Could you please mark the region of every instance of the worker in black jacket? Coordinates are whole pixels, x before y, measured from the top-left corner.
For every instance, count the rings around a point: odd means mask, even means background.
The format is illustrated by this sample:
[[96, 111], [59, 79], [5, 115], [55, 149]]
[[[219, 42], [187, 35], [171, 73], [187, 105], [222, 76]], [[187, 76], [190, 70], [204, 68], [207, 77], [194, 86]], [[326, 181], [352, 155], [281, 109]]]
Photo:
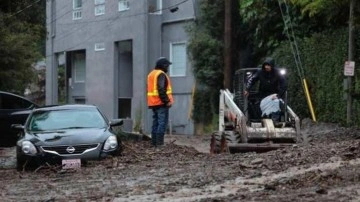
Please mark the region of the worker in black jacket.
[[270, 95], [275, 94], [273, 98], [274, 99], [278, 98], [282, 98], [284, 96], [286, 89], [286, 83], [284, 75], [280, 74], [280, 70], [275, 67], [275, 62], [273, 58], [268, 57], [263, 63], [261, 69], [260, 69], [248, 79], [245, 90], [244, 95], [248, 97], [249, 91], [254, 84], [258, 81], [260, 82], [259, 87], [259, 95], [261, 99], [262, 99]]
[[[246, 84], [244, 95], [248, 97], [249, 91], [254, 84], [259, 80], [259, 91], [258, 89], [260, 100], [262, 100], [266, 97], [272, 95], [271, 99], [273, 100], [283, 98], [285, 94], [286, 90], [286, 82], [285, 78], [275, 66], [275, 62], [273, 58], [267, 57], [263, 63], [261, 68], [249, 78]], [[280, 112], [275, 112], [271, 114], [271, 117], [275, 123], [280, 121]]]

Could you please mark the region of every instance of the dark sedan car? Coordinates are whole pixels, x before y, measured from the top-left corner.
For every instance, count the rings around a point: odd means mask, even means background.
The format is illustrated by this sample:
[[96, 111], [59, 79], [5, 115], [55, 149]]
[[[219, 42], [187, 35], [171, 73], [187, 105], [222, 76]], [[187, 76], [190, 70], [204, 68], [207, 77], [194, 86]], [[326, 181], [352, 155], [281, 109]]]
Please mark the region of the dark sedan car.
[[96, 106], [90, 105], [63, 105], [57, 106], [38, 108], [33, 110], [26, 121], [25, 125], [13, 125], [13, 128], [21, 130], [21, 136], [16, 145], [17, 169], [22, 171], [28, 164], [32, 167], [39, 165], [45, 162], [52, 163], [62, 163], [63, 167], [76, 168], [80, 167], [82, 163], [88, 160], [98, 160], [109, 155], [119, 153], [121, 145], [112, 129], [113, 126], [122, 125], [122, 119], [116, 119], [109, 122], [106, 117], [102, 114]]
[[15, 131], [12, 130], [11, 127], [12, 124], [24, 124], [31, 110], [39, 106], [38, 105], [27, 99], [23, 97], [8, 92], [0, 91], [0, 146], [15, 146], [16, 142], [18, 138]]

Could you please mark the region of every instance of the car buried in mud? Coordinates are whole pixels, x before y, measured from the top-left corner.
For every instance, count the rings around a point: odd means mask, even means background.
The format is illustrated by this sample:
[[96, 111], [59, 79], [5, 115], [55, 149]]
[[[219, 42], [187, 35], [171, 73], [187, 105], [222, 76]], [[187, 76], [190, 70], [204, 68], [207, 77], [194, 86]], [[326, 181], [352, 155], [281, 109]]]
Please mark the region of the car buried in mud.
[[28, 117], [24, 125], [16, 124], [11, 126], [20, 132], [20, 138], [17, 142], [16, 149], [17, 168], [19, 171], [46, 163], [57, 164], [61, 163], [63, 168], [80, 168], [81, 164], [89, 160], [99, 160], [109, 155], [118, 154], [121, 150], [121, 145], [112, 127], [121, 125], [124, 122], [120, 119], [115, 119], [109, 122], [107, 118], [103, 115], [97, 107], [93, 105], [63, 105], [59, 106], [53, 106], [38, 108], [33, 110]]

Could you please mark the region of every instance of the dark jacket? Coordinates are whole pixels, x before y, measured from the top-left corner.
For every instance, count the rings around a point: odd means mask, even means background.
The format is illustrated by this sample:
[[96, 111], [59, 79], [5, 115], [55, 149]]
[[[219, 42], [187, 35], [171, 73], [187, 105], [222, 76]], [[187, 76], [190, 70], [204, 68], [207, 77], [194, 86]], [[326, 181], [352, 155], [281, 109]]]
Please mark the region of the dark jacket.
[[[266, 58], [266, 59], [263, 63], [261, 69], [259, 69], [256, 73], [251, 76], [247, 82], [246, 86], [246, 90], [249, 91], [254, 84], [258, 81], [260, 81], [259, 88], [259, 96], [262, 98], [272, 94], [278, 94], [279, 99], [280, 98], [284, 96], [286, 89], [286, 81], [284, 76], [280, 74], [280, 71], [275, 67], [275, 63], [273, 59], [271, 58]], [[270, 72], [265, 71], [265, 64], [269, 64], [272, 67]]]
[[158, 77], [157, 84], [158, 88], [159, 96], [161, 100], [164, 104], [163, 106], [166, 107], [167, 103], [170, 102], [170, 101], [166, 93], [168, 84], [167, 79], [165, 73], [161, 73]]

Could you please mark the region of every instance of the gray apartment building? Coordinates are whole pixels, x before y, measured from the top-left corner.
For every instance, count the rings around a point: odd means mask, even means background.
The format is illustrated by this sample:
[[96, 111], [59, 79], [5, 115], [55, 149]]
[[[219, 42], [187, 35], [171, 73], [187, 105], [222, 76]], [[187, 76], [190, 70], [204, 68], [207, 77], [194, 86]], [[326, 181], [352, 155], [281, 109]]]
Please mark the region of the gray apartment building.
[[170, 68], [169, 75], [172, 81], [175, 103], [170, 111], [170, 126], [172, 133], [192, 135], [194, 131], [194, 126], [191, 118], [192, 102], [192, 91], [195, 85], [191, 64], [187, 56], [186, 50], [188, 37], [185, 31], [185, 24], [195, 20], [197, 4], [197, 0], [48, 0], [47, 5], [46, 75], [46, 104], [73, 103], [83, 103], [97, 105], [105, 114], [109, 118], [121, 118], [125, 120], [124, 130], [142, 129], [145, 133], [150, 133], [152, 118], [152, 112], [147, 108], [146, 89], [147, 74], [153, 69], [157, 59], [162, 56], [167, 57], [173, 63]]

